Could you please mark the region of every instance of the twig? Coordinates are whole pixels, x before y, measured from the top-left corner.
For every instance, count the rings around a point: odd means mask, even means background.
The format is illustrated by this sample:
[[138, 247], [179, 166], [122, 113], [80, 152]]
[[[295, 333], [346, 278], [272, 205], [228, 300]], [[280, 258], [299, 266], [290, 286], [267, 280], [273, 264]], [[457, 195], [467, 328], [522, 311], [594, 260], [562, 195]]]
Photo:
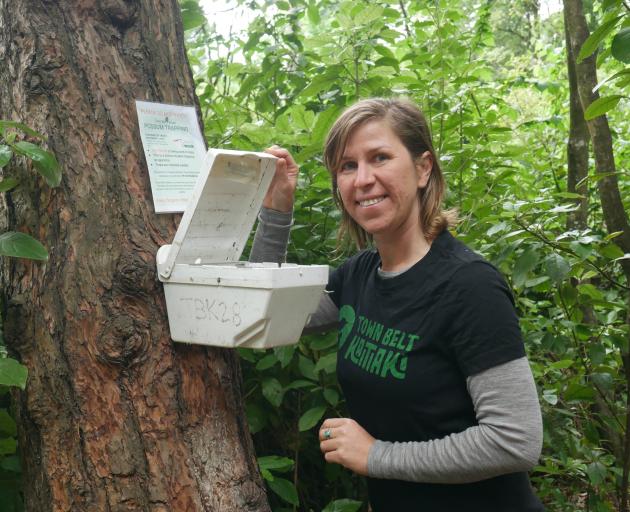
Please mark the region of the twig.
[[[515, 216], [514, 222], [527, 232], [545, 244], [559, 251], [562, 251], [575, 257], [579, 257], [574, 251], [550, 240], [542, 234], [538, 233]], [[585, 259], [585, 263], [589, 265], [599, 273], [600, 275], [614, 286], [627, 291], [630, 291], [630, 287], [616, 281], [611, 277], [601, 268], [591, 261]]]
[[403, 15], [403, 19], [406, 35], [410, 38], [412, 37], [408, 24], [408, 14], [404, 5], [404, 4], [403, 0], [399, 0], [399, 5], [401, 9]]
[[[608, 397], [600, 387], [594, 380], [590, 379], [590, 381], [597, 392], [607, 405], [612, 415], [612, 417], [619, 426], [625, 437], [626, 427], [621, 422], [618, 417], [614, 412], [615, 408], [613, 403], [610, 402]], [[582, 347], [577, 338], [574, 328], [571, 328], [571, 336], [579, 358], [582, 365], [586, 373], [590, 376], [592, 372], [587, 360], [581, 350]], [[571, 318], [568, 308], [560, 290], [558, 296], [559, 296], [562, 309], [567, 319]]]

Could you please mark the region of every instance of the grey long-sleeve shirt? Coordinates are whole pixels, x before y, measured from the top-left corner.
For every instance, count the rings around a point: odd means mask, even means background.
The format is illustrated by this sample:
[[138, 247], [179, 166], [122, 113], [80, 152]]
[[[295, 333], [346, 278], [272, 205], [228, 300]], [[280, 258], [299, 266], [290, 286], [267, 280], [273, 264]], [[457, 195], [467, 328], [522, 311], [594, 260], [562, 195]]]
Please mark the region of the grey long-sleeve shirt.
[[[530, 470], [538, 460], [542, 445], [542, 421], [536, 388], [527, 359], [523, 357], [488, 369], [467, 378], [467, 387], [473, 403], [478, 425], [440, 439], [423, 442], [389, 442], [376, 440], [368, 454], [368, 475], [374, 477], [433, 483], [468, 483], [503, 474]], [[285, 260], [292, 215], [262, 208], [250, 257], [250, 261], [281, 262]], [[339, 311], [328, 295], [324, 294], [316, 311], [305, 328], [310, 331], [322, 330], [337, 325]], [[381, 272], [381, 276], [387, 278], [400, 273]]]

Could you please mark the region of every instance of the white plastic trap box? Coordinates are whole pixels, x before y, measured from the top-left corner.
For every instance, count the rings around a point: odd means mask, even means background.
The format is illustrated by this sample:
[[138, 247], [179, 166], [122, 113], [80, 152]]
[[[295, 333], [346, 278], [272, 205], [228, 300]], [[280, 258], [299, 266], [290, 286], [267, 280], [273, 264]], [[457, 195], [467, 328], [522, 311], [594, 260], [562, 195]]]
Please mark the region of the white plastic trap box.
[[262, 348], [297, 343], [310, 314], [315, 311], [328, 279], [328, 267], [324, 265], [308, 265], [238, 262], [274, 174], [276, 158], [265, 153], [210, 149], [192, 195], [171, 245], [161, 246], [157, 254], [157, 269], [164, 286], [171, 336], [175, 341], [216, 346]]

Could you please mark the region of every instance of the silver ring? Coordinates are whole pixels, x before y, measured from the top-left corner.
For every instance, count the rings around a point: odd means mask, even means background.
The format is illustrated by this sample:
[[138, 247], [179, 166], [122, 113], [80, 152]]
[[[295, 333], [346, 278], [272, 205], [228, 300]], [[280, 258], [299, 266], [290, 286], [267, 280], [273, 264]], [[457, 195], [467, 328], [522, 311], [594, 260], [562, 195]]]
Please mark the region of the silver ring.
[[323, 433], [323, 436], [325, 440], [327, 440], [331, 439], [331, 431], [330, 429], [326, 429]]

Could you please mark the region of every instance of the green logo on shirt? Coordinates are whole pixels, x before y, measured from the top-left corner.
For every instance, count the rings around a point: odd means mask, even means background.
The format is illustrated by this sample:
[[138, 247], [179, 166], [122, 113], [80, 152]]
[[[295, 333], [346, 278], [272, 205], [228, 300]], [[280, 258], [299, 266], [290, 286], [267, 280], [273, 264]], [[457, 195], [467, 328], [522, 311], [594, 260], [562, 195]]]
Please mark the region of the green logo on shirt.
[[339, 318], [341, 322], [345, 322], [341, 328], [339, 334], [339, 349], [341, 349], [345, 343], [351, 331], [355, 321], [355, 313], [353, 308], [348, 305], [344, 305], [339, 312]]
[[407, 363], [407, 353], [412, 350], [419, 336], [400, 330], [386, 327], [382, 324], [360, 315], [357, 322], [356, 313], [350, 305], [344, 305], [340, 310], [339, 317], [341, 322], [344, 322], [339, 332], [339, 351], [344, 347], [356, 322], [355, 332], [343, 355], [344, 359], [349, 360], [353, 363], [369, 373], [385, 378], [390, 374], [397, 379], [404, 379], [406, 375]]

